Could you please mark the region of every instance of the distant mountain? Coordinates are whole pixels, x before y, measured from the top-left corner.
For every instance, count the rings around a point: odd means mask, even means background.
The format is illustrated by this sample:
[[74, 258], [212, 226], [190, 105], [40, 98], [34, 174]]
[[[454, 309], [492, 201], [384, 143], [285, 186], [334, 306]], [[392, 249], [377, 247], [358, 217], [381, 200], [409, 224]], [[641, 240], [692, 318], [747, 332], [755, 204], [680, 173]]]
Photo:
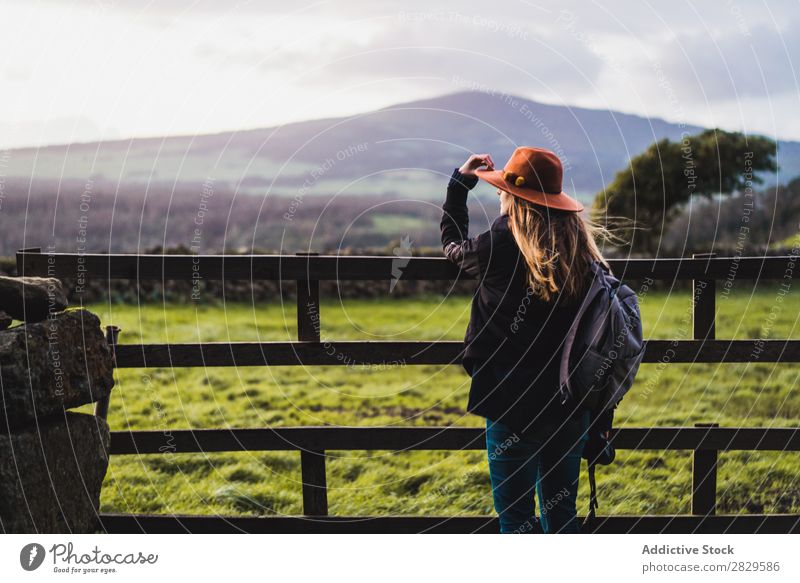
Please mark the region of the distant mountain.
[[[405, 103], [353, 116], [307, 121], [271, 128], [188, 137], [144, 138], [10, 151], [4, 173], [10, 177], [122, 183], [158, 183], [162, 192], [164, 186], [213, 183], [215, 187], [262, 195], [269, 193], [290, 196], [352, 194], [388, 194], [403, 198], [438, 199], [447, 176], [471, 151], [490, 152], [498, 164], [503, 164], [516, 145], [537, 145], [555, 150], [565, 163], [567, 187], [587, 201], [625, 167], [629, 159], [660, 138], [680, 139], [682, 132], [696, 133], [703, 128], [610, 111], [544, 104], [517, 97], [476, 92], [464, 92]], [[779, 151], [780, 174], [775, 182], [785, 182], [800, 174], [800, 142], [780, 142]]]

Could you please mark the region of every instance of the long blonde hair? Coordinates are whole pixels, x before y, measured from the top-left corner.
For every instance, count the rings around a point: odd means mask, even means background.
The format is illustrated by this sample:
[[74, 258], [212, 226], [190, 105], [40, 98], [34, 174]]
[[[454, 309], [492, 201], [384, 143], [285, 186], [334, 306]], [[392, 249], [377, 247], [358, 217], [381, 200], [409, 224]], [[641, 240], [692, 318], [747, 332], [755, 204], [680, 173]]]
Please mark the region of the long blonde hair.
[[576, 212], [562, 211], [536, 205], [513, 195], [509, 211], [509, 228], [526, 263], [528, 283], [535, 296], [545, 301], [552, 301], [558, 293], [566, 304], [580, 299], [585, 291], [592, 260], [607, 265], [594, 239], [605, 235], [603, 227], [586, 219]]

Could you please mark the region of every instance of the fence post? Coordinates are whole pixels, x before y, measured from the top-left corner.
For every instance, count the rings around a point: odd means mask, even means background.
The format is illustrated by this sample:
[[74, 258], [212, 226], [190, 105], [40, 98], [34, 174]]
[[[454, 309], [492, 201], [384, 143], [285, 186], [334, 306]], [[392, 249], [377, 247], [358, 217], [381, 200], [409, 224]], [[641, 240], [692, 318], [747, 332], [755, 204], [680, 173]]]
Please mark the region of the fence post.
[[[118, 338], [120, 332], [120, 328], [116, 326], [106, 326], [106, 339], [112, 354], [112, 362], [114, 367], [116, 364], [116, 346]], [[94, 411], [95, 416], [99, 417], [105, 420], [107, 417], [109, 406], [110, 396], [106, 396], [99, 399], [95, 402]]]
[[[321, 338], [320, 332], [321, 320], [320, 322], [319, 285], [319, 280], [304, 279], [297, 280], [297, 309], [298, 341], [304, 341], [319, 342]], [[296, 253], [297, 256], [304, 256], [309, 257], [318, 255], [318, 253], [309, 252], [307, 253]]]
[[16, 272], [17, 276], [25, 276], [24, 260], [24, 256], [23, 254], [27, 252], [32, 253], [41, 253], [41, 247], [31, 247], [29, 248], [23, 248], [18, 250], [16, 254]]
[[[693, 281], [693, 338], [696, 340], [711, 340], [715, 339], [715, 318], [716, 304], [715, 300], [716, 292], [715, 279], [697, 279]], [[716, 253], [701, 253], [692, 255], [693, 259], [711, 259], [715, 257]]]
[[[696, 515], [714, 515], [716, 510], [716, 494], [718, 451], [706, 449], [694, 449], [692, 463], [692, 485], [691, 514]], [[719, 423], [695, 423], [696, 428], [712, 428], [719, 427]]]
[[[694, 449], [692, 463], [692, 488], [691, 511], [693, 515], [714, 515], [716, 508], [716, 487], [718, 452], [714, 450], [702, 449]], [[716, 286], [714, 279], [694, 279], [693, 284], [693, 339], [702, 341], [715, 339]], [[693, 259], [711, 259], [715, 257], [716, 253], [698, 253], [692, 255]], [[694, 426], [700, 428], [719, 427], [717, 423], [707, 424], [699, 423]]]
[[328, 516], [327, 484], [326, 480], [325, 451], [319, 451], [301, 450], [301, 467], [303, 502], [303, 514], [311, 516]]

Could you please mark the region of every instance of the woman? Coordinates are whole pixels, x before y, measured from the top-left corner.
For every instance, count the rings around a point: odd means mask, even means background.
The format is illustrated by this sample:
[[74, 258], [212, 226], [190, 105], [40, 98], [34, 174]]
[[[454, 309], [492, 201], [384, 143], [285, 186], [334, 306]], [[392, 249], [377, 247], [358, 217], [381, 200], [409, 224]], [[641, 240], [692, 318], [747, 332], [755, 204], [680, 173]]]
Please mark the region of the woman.
[[[503, 170], [495, 170], [490, 154], [473, 155], [453, 173], [448, 186], [441, 226], [443, 249], [448, 259], [479, 280], [465, 337], [464, 366], [472, 378], [467, 410], [486, 418], [486, 438], [494, 503], [503, 533], [533, 532], [536, 524], [534, 487], [539, 500], [541, 526], [545, 533], [577, 532], [576, 499], [582, 450], [587, 438], [589, 412], [569, 409], [559, 398], [559, 370], [561, 344], [591, 280], [591, 261], [605, 262], [594, 240], [596, 228], [581, 218], [582, 205], [562, 191], [563, 167], [555, 154], [545, 149], [518, 147]], [[481, 178], [498, 189], [502, 212], [487, 232], [468, 238], [467, 193]]]

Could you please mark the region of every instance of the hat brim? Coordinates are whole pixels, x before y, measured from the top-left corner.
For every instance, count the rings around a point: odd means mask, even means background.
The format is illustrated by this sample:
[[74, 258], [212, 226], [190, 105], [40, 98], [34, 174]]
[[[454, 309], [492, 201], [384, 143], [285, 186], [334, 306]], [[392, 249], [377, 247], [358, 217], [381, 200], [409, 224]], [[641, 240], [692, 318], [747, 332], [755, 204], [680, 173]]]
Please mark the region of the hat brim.
[[583, 211], [584, 207], [581, 203], [564, 192], [556, 194], [551, 194], [535, 190], [530, 188], [520, 187], [510, 183], [503, 178], [504, 170], [493, 170], [479, 169], [474, 171], [477, 177], [492, 185], [513, 195], [538, 205], [560, 210], [578, 212]]

